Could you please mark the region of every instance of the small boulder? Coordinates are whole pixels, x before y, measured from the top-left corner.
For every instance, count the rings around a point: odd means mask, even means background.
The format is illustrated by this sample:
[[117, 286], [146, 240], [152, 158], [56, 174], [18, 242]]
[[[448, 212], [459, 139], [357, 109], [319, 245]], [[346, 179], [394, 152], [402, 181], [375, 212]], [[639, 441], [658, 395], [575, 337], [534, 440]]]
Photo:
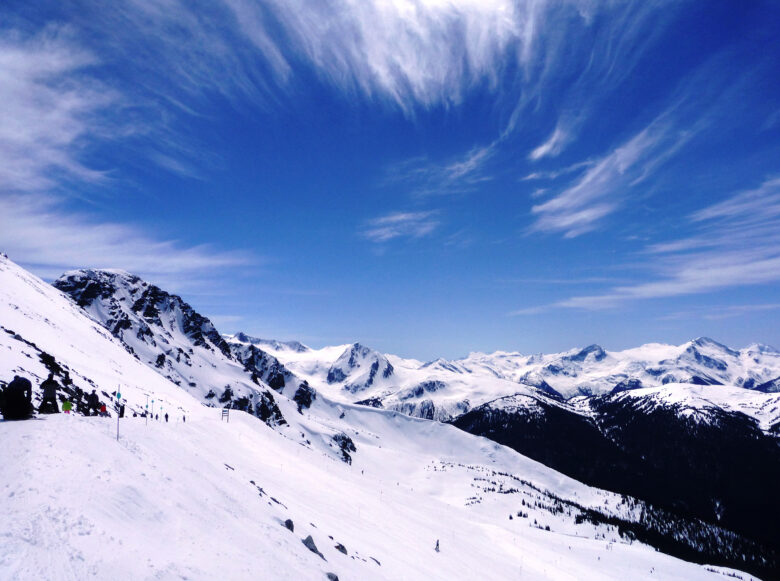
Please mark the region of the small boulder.
[[286, 519], [283, 524], [284, 528], [285, 527], [292, 532], [294, 532], [294, 524], [292, 520], [290, 519]]
[[311, 534], [304, 539], [303, 538], [302, 543], [312, 552], [316, 554], [325, 560], [323, 554], [318, 550], [314, 541]]
[[339, 581], [339, 580], [338, 576], [334, 573], [328, 572], [327, 574], [326, 572], [327, 579], [330, 581]]
[[348, 554], [347, 550], [343, 544], [339, 543], [338, 542], [335, 546], [336, 549], [346, 555]]

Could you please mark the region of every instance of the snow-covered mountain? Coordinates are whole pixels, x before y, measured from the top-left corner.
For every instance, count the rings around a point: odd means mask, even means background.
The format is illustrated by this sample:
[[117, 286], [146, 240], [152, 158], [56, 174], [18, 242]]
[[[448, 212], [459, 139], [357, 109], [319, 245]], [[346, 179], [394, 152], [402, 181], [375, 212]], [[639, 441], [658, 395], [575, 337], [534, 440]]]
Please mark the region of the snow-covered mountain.
[[305, 352], [310, 349], [298, 341], [286, 341], [271, 340], [253, 337], [240, 332], [233, 335], [226, 335], [226, 337], [237, 343], [242, 343], [251, 344], [257, 347], [278, 351], [292, 351], [300, 353]]
[[179, 297], [124, 271], [112, 270], [79, 270], [66, 273], [53, 283], [56, 288], [70, 296], [74, 302], [124, 344], [129, 352], [177, 385], [211, 405], [230, 406], [253, 411], [272, 421], [279, 420], [274, 398], [268, 387], [278, 391], [291, 390], [291, 397], [302, 383], [274, 357], [252, 345], [245, 346], [228, 343], [207, 318], [198, 313]]
[[[57, 415], [26, 422], [0, 422], [0, 479], [4, 484], [0, 530], [0, 564], [9, 578], [215, 578], [344, 579], [575, 578], [696, 579], [751, 576], [714, 565], [730, 565], [764, 575], [778, 567], [777, 551], [745, 535], [622, 495], [590, 487], [496, 443], [445, 424], [334, 400], [327, 392], [317, 393], [303, 382], [328, 372], [351, 346], [333, 348], [326, 366], [319, 351], [292, 348], [298, 363], [290, 367], [249, 342], [232, 341], [223, 349], [210, 323], [177, 298], [123, 273], [107, 272], [107, 284], [96, 271], [71, 279], [67, 295], [0, 257], [0, 366], [7, 380], [17, 373], [32, 380], [38, 402], [40, 380], [51, 371], [62, 385], [59, 400], [96, 388], [114, 419]], [[268, 393], [279, 375], [286, 383], [272, 394], [279, 417], [265, 423], [234, 409], [228, 424], [211, 405], [230, 405]], [[402, 359], [386, 357], [394, 371], [385, 378], [381, 360], [357, 347], [355, 365], [347, 368], [354, 380], [333, 382], [331, 391], [345, 394], [358, 376], [368, 378], [377, 361], [373, 382], [390, 381]], [[527, 397], [559, 409], [583, 406], [527, 386]], [[237, 387], [231, 399], [206, 398], [211, 383]], [[141, 416], [149, 400], [171, 419], [147, 422]], [[118, 439], [112, 401], [118, 399], [128, 407]], [[698, 566], [650, 549], [645, 542], [686, 559], [711, 564]], [[170, 365], [156, 366], [160, 353]]]
[[[707, 338], [699, 338], [679, 346], [651, 344], [619, 352], [607, 351], [597, 345], [555, 354], [524, 355], [517, 353], [498, 352], [491, 354], [473, 353], [463, 359], [423, 362], [382, 354], [358, 344], [297, 351], [268, 348], [288, 368], [308, 381], [311, 385], [337, 399], [391, 409], [418, 417], [448, 421], [484, 403], [517, 393], [558, 397], [566, 399], [584, 395], [600, 395], [680, 383], [696, 385], [729, 385], [751, 390], [770, 392], [779, 388], [772, 381], [780, 377], [780, 352], [771, 347], [757, 344], [737, 351]], [[364, 353], [368, 363], [356, 368], [350, 365], [351, 361], [361, 361], [356, 353]]]

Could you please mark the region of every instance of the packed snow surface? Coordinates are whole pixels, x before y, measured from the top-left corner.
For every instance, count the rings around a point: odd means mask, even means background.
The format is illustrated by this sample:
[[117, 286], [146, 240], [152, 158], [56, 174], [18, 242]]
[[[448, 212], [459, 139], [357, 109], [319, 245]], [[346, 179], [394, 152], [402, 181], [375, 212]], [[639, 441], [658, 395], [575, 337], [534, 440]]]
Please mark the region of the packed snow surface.
[[[590, 505], [615, 503], [615, 495], [587, 488], [513, 452], [450, 427], [385, 412], [347, 408], [358, 452], [350, 466], [301, 443], [293, 427], [280, 433], [242, 412], [233, 412], [229, 423], [220, 421], [218, 410], [167, 423], [133, 418], [122, 419], [117, 442], [115, 419], [58, 415], [39, 420], [1, 423], [0, 492], [5, 517], [0, 523], [0, 567], [3, 579], [324, 579], [329, 571], [343, 580], [374, 579], [699, 579], [723, 577], [707, 568], [677, 560], [640, 544], [625, 544], [614, 531], [584, 526], [531, 509], [529, 518], [506, 518], [520, 507], [521, 498], [531, 501], [535, 492], [529, 488], [514, 494], [492, 494], [474, 486], [497, 467]], [[323, 558], [309, 551], [301, 542], [310, 534]], [[331, 423], [337, 418], [310, 418], [303, 421]], [[283, 527], [285, 519], [293, 520], [294, 533]], [[551, 531], [529, 525], [536, 518]], [[480, 495], [480, 503], [468, 504], [469, 497]], [[433, 551], [438, 539], [442, 551]]]

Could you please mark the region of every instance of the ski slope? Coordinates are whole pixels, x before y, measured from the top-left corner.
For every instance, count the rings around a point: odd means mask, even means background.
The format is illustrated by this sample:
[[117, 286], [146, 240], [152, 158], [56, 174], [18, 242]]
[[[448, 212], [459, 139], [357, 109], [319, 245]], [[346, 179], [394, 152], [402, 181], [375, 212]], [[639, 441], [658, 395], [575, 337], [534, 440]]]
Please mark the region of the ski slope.
[[[325, 579], [329, 571], [342, 580], [387, 579], [723, 579], [720, 573], [669, 557], [643, 545], [623, 542], [613, 530], [576, 524], [560, 516], [528, 508], [529, 518], [507, 518], [537, 494], [530, 488], [514, 494], [488, 493], [475, 487], [484, 471], [499, 467], [591, 504], [611, 504], [617, 496], [585, 487], [488, 441], [466, 435], [450, 427], [383, 412], [346, 409], [354, 427], [357, 452], [351, 466], [310, 447], [301, 446], [294, 434], [279, 433], [244, 412], [233, 412], [229, 423], [221, 422], [216, 409], [183, 422], [146, 422], [141, 418], [122, 419], [120, 439], [115, 440], [115, 420], [61, 415], [33, 421], [0, 423], [4, 447], [0, 458], [1, 506], [6, 517], [0, 523], [0, 570], [4, 579]], [[311, 535], [324, 559], [309, 551], [301, 541]], [[287, 518], [294, 522], [294, 533], [281, 526]], [[530, 526], [535, 518], [550, 531]], [[468, 502], [477, 493], [483, 498], [478, 504]], [[442, 552], [432, 550], [438, 538]], [[348, 554], [335, 549], [340, 542]]]

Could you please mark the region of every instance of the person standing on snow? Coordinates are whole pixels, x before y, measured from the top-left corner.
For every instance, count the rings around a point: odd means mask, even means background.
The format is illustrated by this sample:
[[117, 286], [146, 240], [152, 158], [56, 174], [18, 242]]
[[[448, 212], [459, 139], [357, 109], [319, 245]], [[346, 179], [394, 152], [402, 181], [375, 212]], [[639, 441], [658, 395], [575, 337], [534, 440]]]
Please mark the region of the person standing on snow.
[[102, 404], [100, 408], [100, 414], [98, 414], [102, 417], [107, 417], [108, 415], [107, 408], [105, 404]]
[[74, 390], [74, 394], [75, 408], [76, 412], [81, 413], [87, 415], [83, 398], [84, 394], [82, 389], [76, 386]]
[[62, 409], [65, 414], [70, 414], [71, 410], [72, 410], [73, 406], [72, 402], [70, 400], [66, 400], [63, 404]]
[[32, 398], [32, 383], [27, 379], [16, 375], [13, 380], [6, 386], [2, 393], [2, 401], [0, 407], [0, 411], [6, 420], [10, 420], [29, 419], [32, 415], [33, 411]]
[[165, 420], [166, 424], [168, 422], [168, 418], [169, 418], [167, 411], [164, 415]]
[[60, 386], [54, 379], [53, 373], [50, 373], [48, 377], [41, 385], [43, 395], [41, 403], [38, 409], [38, 413], [59, 413], [59, 408], [56, 399], [57, 390]]
[[88, 415], [98, 415], [99, 405], [99, 398], [94, 388], [89, 396], [88, 394], [87, 401], [88, 407], [87, 409]]

